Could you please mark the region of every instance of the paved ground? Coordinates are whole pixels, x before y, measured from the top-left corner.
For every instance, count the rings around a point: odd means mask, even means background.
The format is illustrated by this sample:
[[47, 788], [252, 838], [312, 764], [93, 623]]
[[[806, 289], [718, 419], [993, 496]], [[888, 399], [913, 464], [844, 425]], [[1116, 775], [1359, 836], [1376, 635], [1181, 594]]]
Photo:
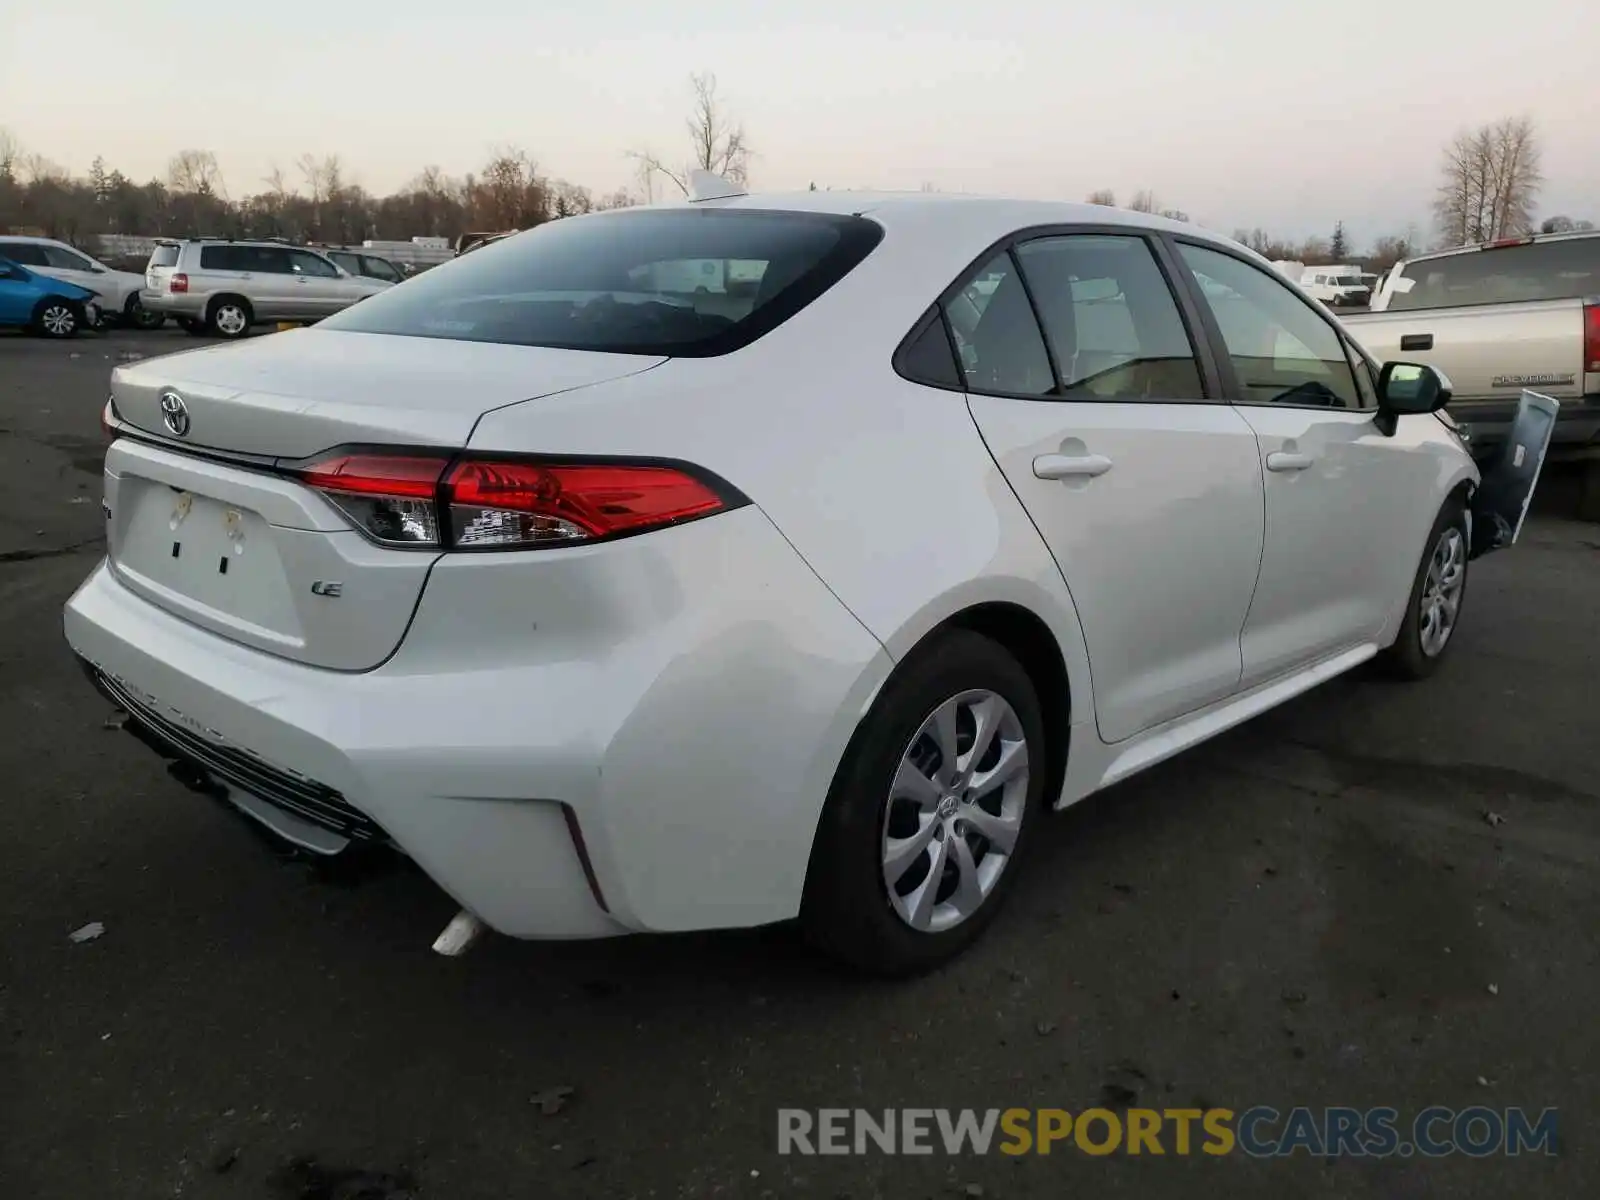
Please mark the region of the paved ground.
[[[131, 738], [101, 728], [108, 710], [78, 676], [59, 638], [58, 609], [98, 554], [98, 412], [117, 356], [186, 346], [182, 335], [126, 335], [65, 346], [0, 337], [0, 960], [0, 1197], [32, 1198], [400, 1196], [406, 1179], [421, 1197], [720, 1196], [1136, 1196], [1574, 1197], [1600, 1195], [1600, 1154], [1589, 1122], [1599, 1116], [1600, 780], [1594, 682], [1600, 666], [1600, 527], [1545, 520], [1517, 550], [1479, 563], [1453, 662], [1422, 687], [1347, 678], [1058, 818], [1005, 920], [959, 964], [912, 985], [869, 985], [836, 976], [778, 931], [567, 946], [493, 941], [460, 962], [427, 952], [452, 907], [426, 880], [403, 868], [361, 882], [324, 878], [272, 855], [235, 820], [175, 785]], [[1559, 1157], [1378, 1161], [1106, 1158], [797, 1160], [774, 1153], [777, 1106], [1083, 1106], [1112, 1105], [1519, 1105], [1562, 1109]], [[536, 1101], [558, 1086], [575, 1089], [560, 1112], [546, 1115]], [[98, 919], [105, 937], [75, 946], [67, 932]]]

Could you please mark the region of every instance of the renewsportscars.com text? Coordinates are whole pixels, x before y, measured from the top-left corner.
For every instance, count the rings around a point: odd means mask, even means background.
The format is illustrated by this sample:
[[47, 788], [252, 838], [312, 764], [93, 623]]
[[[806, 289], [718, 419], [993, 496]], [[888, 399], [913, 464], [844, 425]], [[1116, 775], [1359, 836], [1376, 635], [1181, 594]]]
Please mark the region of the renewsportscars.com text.
[[1407, 1119], [1395, 1108], [1296, 1107], [1283, 1112], [1267, 1105], [1242, 1110], [1186, 1108], [1112, 1110], [1094, 1107], [1077, 1113], [1057, 1108], [959, 1109], [779, 1109], [777, 1125], [778, 1153], [808, 1155], [1047, 1155], [1055, 1151], [1092, 1155], [1244, 1155], [1257, 1158], [1284, 1157], [1300, 1152], [1316, 1157], [1512, 1156], [1556, 1153], [1557, 1110], [1548, 1107], [1533, 1115], [1523, 1109], [1426, 1107]]

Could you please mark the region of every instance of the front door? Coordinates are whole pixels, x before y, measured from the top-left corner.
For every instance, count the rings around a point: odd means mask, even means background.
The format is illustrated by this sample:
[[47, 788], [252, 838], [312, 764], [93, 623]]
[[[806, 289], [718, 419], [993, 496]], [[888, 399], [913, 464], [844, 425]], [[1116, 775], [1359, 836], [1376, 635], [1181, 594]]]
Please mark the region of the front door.
[[1408, 428], [1386, 437], [1374, 423], [1376, 400], [1364, 362], [1330, 321], [1269, 271], [1216, 248], [1180, 241], [1176, 247], [1227, 349], [1230, 395], [1258, 438], [1266, 500], [1266, 529], [1260, 574], [1243, 633], [1243, 684], [1248, 687], [1376, 638], [1412, 578], [1422, 547], [1410, 545], [1418, 512], [1435, 502], [1437, 463], [1417, 450]]
[[967, 375], [970, 411], [991, 452], [1048, 545], [1065, 578], [1086, 639], [1100, 736], [1106, 743], [1119, 741], [1234, 693], [1241, 676], [1240, 636], [1259, 565], [1263, 532], [1262, 482], [1255, 436], [1236, 411], [1213, 394], [1152, 245], [1139, 235], [1085, 233], [1035, 238], [995, 257], [947, 307]]
[[320, 319], [340, 310], [350, 302], [346, 297], [346, 288], [350, 281], [340, 276], [337, 268], [328, 260], [317, 254], [301, 249], [288, 249], [287, 253], [294, 279], [293, 286], [297, 300], [295, 316], [301, 319]]

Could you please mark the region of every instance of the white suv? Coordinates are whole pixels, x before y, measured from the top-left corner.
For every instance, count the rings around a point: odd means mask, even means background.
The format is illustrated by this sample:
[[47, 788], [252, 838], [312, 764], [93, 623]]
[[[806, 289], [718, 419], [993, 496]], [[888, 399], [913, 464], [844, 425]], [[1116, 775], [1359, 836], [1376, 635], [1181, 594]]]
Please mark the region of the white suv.
[[43, 275], [78, 285], [97, 294], [100, 308], [105, 314], [141, 328], [157, 328], [164, 322], [164, 316], [144, 309], [141, 302], [141, 288], [145, 280], [137, 274], [110, 268], [71, 246], [53, 239], [27, 236], [0, 236], [0, 255]]
[[317, 321], [394, 285], [375, 279], [354, 277], [320, 253], [277, 240], [194, 239], [158, 242], [151, 253], [144, 280], [143, 302], [150, 310], [175, 317], [189, 331], [233, 339], [246, 335], [253, 324], [272, 321]]

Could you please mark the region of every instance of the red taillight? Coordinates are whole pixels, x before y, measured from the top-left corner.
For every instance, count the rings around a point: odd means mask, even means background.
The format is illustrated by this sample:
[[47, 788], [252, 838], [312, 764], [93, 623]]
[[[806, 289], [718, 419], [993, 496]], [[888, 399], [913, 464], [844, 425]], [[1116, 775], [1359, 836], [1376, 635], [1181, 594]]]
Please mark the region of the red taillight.
[[557, 464], [530, 462], [469, 460], [454, 466], [445, 481], [444, 492], [449, 511], [453, 545], [461, 547], [500, 547], [568, 544], [670, 524], [723, 509], [724, 499], [710, 485], [676, 467], [624, 464]]
[[187, 293], [189, 286], [189, 281], [186, 274], [179, 273], [170, 276], [170, 293]]
[[571, 545], [655, 528], [714, 513], [730, 506], [729, 496], [693, 471], [672, 465], [468, 459], [451, 466], [443, 457], [352, 453], [317, 461], [298, 473], [300, 479], [323, 494], [373, 539], [387, 545], [494, 550]]
[[436, 547], [440, 545], [440, 526], [437, 502], [439, 481], [448, 459], [417, 455], [347, 454], [318, 461], [299, 473], [301, 480], [320, 491], [373, 540], [395, 546]]
[[1600, 372], [1600, 299], [1586, 304], [1583, 311], [1584, 319], [1584, 350], [1585, 372]]

